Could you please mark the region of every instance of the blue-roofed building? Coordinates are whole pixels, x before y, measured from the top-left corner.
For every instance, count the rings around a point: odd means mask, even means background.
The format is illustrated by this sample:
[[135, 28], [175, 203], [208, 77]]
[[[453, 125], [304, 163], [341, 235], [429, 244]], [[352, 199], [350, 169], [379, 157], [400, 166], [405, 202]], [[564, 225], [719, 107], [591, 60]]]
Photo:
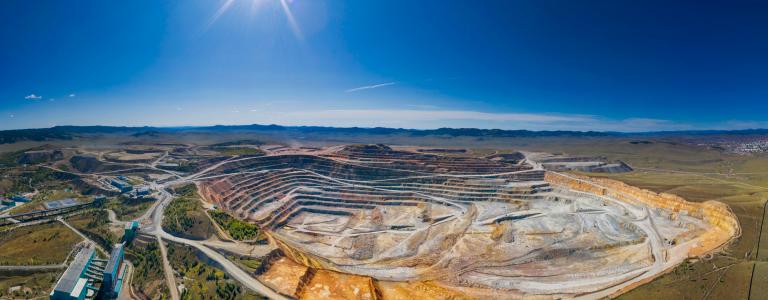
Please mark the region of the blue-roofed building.
[[93, 261], [95, 256], [95, 251], [93, 245], [88, 245], [85, 247], [81, 248], [72, 261], [67, 269], [59, 279], [49, 296], [53, 300], [81, 300], [85, 298], [89, 290], [94, 290], [94, 288], [90, 283], [88, 275], [89, 267]]
[[112, 179], [110, 184], [117, 188], [122, 192], [124, 193], [126, 192], [130, 192], [133, 188], [133, 186], [126, 182], [122, 180], [118, 179]]
[[9, 206], [15, 206], [15, 202], [14, 200], [1, 197], [0, 198], [0, 205]]
[[16, 195], [16, 196], [11, 197], [11, 199], [17, 202], [30, 202], [30, 199], [28, 197], [20, 195]]

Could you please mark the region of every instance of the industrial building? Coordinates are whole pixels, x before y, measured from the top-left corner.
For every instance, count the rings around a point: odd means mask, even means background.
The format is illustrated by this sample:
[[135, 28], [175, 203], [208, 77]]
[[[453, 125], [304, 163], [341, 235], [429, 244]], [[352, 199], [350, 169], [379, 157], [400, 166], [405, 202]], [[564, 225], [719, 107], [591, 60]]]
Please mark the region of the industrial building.
[[95, 247], [91, 244], [86, 244], [77, 253], [67, 269], [59, 279], [49, 296], [53, 300], [75, 300], [92, 299], [97, 293], [99, 288], [101, 268], [97, 259], [95, 259]]
[[59, 209], [74, 206], [80, 204], [77, 200], [70, 198], [65, 198], [67, 199], [63, 199], [45, 202], [44, 204], [45, 208], [49, 210], [54, 209]]
[[111, 183], [111, 185], [117, 188], [123, 193], [132, 191], [133, 190], [133, 186], [126, 182], [120, 179], [112, 179], [110, 183]]
[[27, 203], [25, 202], [30, 202], [30, 199], [28, 197], [21, 195], [17, 195], [10, 198], [13, 199], [11, 200], [18, 202], [22, 202]]
[[1, 197], [0, 198], [0, 205], [9, 206], [15, 206], [15, 202], [14, 200]]
[[135, 237], [138, 230], [139, 224], [137, 221], [133, 221], [125, 224], [124, 232], [123, 241], [127, 243], [131, 241]]
[[110, 254], [110, 257], [106, 265], [102, 274], [102, 298], [109, 299], [117, 298], [120, 292], [124, 275], [126, 271], [125, 266], [123, 263], [124, 253], [124, 246], [123, 242], [118, 244], [115, 244]]
[[137, 197], [141, 197], [146, 196], [150, 194], [151, 190], [149, 187], [145, 186], [141, 186], [136, 188], [136, 195]]
[[73, 300], [96, 299], [115, 299], [119, 296], [123, 282], [127, 269], [124, 260], [124, 243], [115, 244], [110, 253], [110, 258], [106, 260], [96, 258], [95, 247], [92, 243], [86, 243], [77, 253], [67, 269], [60, 278], [50, 295], [51, 300]]

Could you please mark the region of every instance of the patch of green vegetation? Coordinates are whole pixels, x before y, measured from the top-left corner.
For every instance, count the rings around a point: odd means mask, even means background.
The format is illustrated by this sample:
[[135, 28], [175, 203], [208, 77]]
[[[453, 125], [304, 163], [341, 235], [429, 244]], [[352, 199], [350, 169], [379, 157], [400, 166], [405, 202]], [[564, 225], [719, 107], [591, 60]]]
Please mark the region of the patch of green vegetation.
[[126, 247], [126, 259], [132, 262], [134, 266], [134, 271], [132, 275], [131, 284], [135, 291], [145, 299], [169, 299], [170, 293], [165, 283], [163, 269], [161, 253], [157, 242], [153, 239], [146, 241], [136, 239]]
[[22, 150], [22, 151], [0, 153], [0, 167], [14, 167], [18, 165], [17, 161], [26, 150]]
[[164, 213], [163, 229], [168, 232], [175, 235], [187, 238], [200, 240], [209, 238], [214, 230], [210, 220], [205, 214], [194, 184], [190, 184], [175, 190], [177, 197], [169, 204]]
[[249, 291], [230, 278], [225, 272], [209, 263], [202, 261], [197, 250], [189, 246], [174, 243], [170, 243], [168, 247], [168, 257], [171, 265], [179, 274], [180, 282], [184, 284], [185, 288], [181, 295], [181, 299], [225, 299], [229, 300], [240, 299], [267, 299]]
[[110, 249], [112, 245], [120, 241], [120, 237], [110, 230], [110, 223], [108, 217], [108, 213], [104, 210], [94, 210], [76, 215], [69, 218], [66, 221], [71, 225], [87, 236], [101, 245], [105, 249]]
[[64, 261], [76, 243], [81, 242], [82, 238], [62, 224], [57, 222], [44, 224], [20, 227], [0, 233], [0, 265], [36, 265], [59, 264]]
[[237, 256], [231, 255], [226, 258], [235, 263], [239, 267], [250, 273], [254, 273], [262, 264], [263, 260], [260, 258], [256, 258], [244, 256]]
[[257, 226], [237, 219], [224, 212], [216, 210], [217, 211], [208, 211], [211, 216], [233, 239], [243, 241], [247, 241], [266, 242], [267, 240], [266, 236], [261, 232]]
[[113, 210], [117, 216], [118, 219], [124, 221], [129, 221], [138, 218], [148, 210], [156, 200], [156, 199], [149, 197], [132, 199], [121, 195], [121, 196], [111, 199], [107, 205], [107, 207]]
[[29, 274], [6, 274], [0, 273], [0, 299], [24, 299], [47, 298], [51, 288], [58, 279], [62, 271], [40, 272]]
[[0, 177], [0, 195], [11, 196], [23, 193], [33, 192], [35, 189], [40, 190], [62, 190], [75, 188], [71, 185], [71, 181], [77, 177], [69, 174], [54, 171], [48, 168], [36, 167], [28, 167], [26, 168], [19, 167], [2, 170], [2, 177]]

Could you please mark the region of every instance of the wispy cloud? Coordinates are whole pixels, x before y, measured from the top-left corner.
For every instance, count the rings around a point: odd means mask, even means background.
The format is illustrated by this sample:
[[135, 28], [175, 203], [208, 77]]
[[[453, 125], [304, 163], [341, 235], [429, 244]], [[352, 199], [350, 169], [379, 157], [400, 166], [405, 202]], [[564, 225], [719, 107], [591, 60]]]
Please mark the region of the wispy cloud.
[[371, 89], [374, 89], [389, 86], [394, 85], [397, 83], [395, 82], [385, 82], [387, 83], [383, 83], [372, 85], [358, 87], [346, 90], [345, 92], [349, 93], [354, 92]]
[[42, 96], [37, 95], [33, 93], [33, 94], [28, 95], [24, 97], [25, 99], [30, 100], [39, 100], [43, 98]]
[[76, 97], [76, 94], [73, 93], [68, 95], [69, 98], [73, 98]]

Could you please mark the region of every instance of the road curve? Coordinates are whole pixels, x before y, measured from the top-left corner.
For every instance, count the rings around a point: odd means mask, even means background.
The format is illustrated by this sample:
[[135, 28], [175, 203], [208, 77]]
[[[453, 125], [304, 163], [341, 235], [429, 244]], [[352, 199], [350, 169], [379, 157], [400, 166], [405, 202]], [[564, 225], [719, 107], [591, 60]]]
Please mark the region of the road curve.
[[[162, 227], [163, 211], [173, 198], [171, 194], [161, 186], [157, 186], [161, 196], [156, 206], [151, 209], [151, 226], [141, 230], [154, 235], [160, 240], [161, 238], [169, 241], [188, 245], [194, 247], [211, 259], [217, 262], [229, 276], [241, 283], [245, 287], [271, 299], [288, 300], [288, 298], [276, 292], [257, 280], [248, 273], [244, 271], [219, 253], [206, 246], [200, 242], [174, 236], [164, 231]], [[168, 260], [166, 254], [162, 253], [164, 260]]]
[[228, 259], [219, 253], [205, 246], [198, 242], [177, 237], [161, 230], [159, 234], [161, 235], [163, 239], [187, 245], [194, 247], [219, 264], [229, 276], [239, 282], [247, 288], [271, 299], [289, 300], [290, 299], [276, 292], [251, 276], [250, 274], [242, 270]]

